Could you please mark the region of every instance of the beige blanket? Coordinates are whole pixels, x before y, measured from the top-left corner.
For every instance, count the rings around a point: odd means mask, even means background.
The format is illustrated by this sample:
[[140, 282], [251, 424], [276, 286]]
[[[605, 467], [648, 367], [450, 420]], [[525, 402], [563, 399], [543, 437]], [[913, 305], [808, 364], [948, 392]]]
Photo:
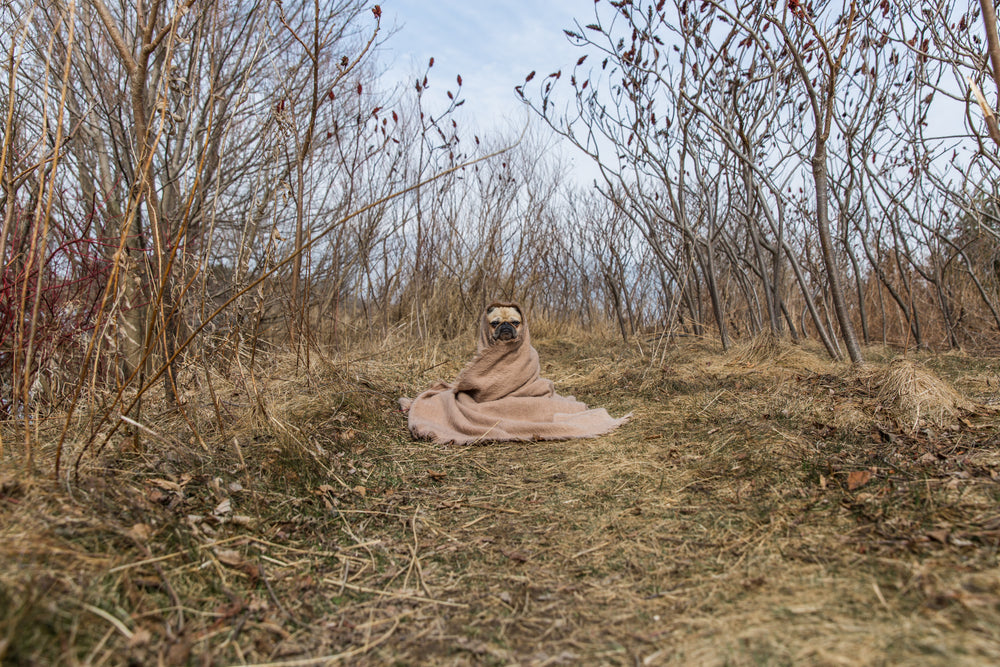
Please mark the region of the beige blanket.
[[517, 441], [550, 440], [593, 437], [609, 432], [628, 420], [629, 416], [618, 419], [611, 417], [604, 408], [592, 409], [572, 397], [556, 395], [552, 381], [541, 378], [538, 353], [531, 344], [527, 321], [523, 321], [521, 335], [513, 341], [493, 340], [484, 309], [480, 324], [477, 353], [452, 384], [438, 382], [413, 399], [400, 398], [400, 405], [408, 414], [408, 426], [415, 437], [429, 439], [439, 444], [467, 444], [479, 441]]

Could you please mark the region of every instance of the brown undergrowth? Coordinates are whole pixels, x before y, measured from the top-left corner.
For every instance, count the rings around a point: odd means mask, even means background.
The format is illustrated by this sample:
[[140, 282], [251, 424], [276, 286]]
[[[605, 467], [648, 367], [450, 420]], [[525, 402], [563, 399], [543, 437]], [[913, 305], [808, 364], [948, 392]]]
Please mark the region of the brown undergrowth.
[[[86, 458], [79, 477], [54, 485], [43, 476], [25, 477], [8, 444], [0, 478], [0, 660], [5, 664], [436, 664], [747, 664], [988, 664], [1000, 662], [1000, 430], [996, 423], [998, 361], [955, 354], [894, 359], [873, 348], [863, 370], [827, 361], [816, 348], [759, 340], [725, 354], [711, 340], [625, 345], [607, 339], [554, 333], [536, 336], [544, 371], [560, 391], [634, 419], [608, 437], [582, 441], [439, 447], [410, 440], [394, 400], [456, 373], [472, 350], [467, 341], [420, 347], [389, 339], [376, 349], [313, 357], [308, 373], [275, 356], [257, 370], [254, 394], [238, 373], [213, 375], [214, 401], [194, 374], [188, 385], [186, 415], [155, 418], [138, 449], [124, 440], [112, 442], [97, 459]], [[41, 443], [35, 454], [43, 461], [52, 453]]]

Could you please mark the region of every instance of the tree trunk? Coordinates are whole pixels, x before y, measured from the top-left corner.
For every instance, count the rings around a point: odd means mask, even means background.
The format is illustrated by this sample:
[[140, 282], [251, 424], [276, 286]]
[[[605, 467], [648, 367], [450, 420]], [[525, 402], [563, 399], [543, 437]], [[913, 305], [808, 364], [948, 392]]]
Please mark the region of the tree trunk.
[[816, 191], [816, 221], [824, 264], [828, 275], [829, 285], [835, 313], [848, 354], [853, 363], [862, 364], [864, 359], [848, 312], [829, 228], [827, 163], [826, 158], [826, 139], [818, 133], [812, 164], [812, 169]]

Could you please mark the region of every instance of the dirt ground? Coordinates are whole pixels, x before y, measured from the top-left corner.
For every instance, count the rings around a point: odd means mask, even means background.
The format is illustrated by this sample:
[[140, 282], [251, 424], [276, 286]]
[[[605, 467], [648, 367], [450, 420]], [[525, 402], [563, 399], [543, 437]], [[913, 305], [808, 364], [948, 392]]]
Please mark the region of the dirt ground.
[[384, 353], [314, 359], [310, 373], [293, 374], [286, 363], [261, 372], [254, 400], [237, 375], [193, 373], [185, 389], [186, 417], [152, 416], [138, 449], [131, 439], [114, 441], [55, 485], [47, 471], [60, 420], [37, 424], [39, 473], [24, 474], [17, 430], [6, 430], [0, 472], [0, 663], [15, 665], [321, 665], [607, 664], [612, 665], [1000, 665], [1000, 428], [1000, 360], [958, 353], [896, 356], [878, 347], [865, 350], [871, 362], [861, 370], [828, 361], [811, 347], [755, 340], [725, 354], [713, 342], [645, 340], [634, 344], [554, 335], [536, 337], [545, 376], [555, 380], [558, 391], [633, 419], [611, 435], [590, 440], [442, 447], [411, 440], [394, 399], [453, 376], [468, 357], [468, 344], [416, 349], [387, 343]]

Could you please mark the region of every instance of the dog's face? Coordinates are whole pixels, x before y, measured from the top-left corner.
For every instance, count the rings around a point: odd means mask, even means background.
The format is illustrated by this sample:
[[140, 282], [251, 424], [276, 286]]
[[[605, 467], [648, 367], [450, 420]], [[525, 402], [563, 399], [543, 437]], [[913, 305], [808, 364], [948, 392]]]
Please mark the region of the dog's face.
[[518, 307], [508, 306], [492, 306], [486, 310], [486, 316], [490, 329], [490, 336], [493, 341], [512, 341], [521, 337], [523, 321], [522, 315]]

